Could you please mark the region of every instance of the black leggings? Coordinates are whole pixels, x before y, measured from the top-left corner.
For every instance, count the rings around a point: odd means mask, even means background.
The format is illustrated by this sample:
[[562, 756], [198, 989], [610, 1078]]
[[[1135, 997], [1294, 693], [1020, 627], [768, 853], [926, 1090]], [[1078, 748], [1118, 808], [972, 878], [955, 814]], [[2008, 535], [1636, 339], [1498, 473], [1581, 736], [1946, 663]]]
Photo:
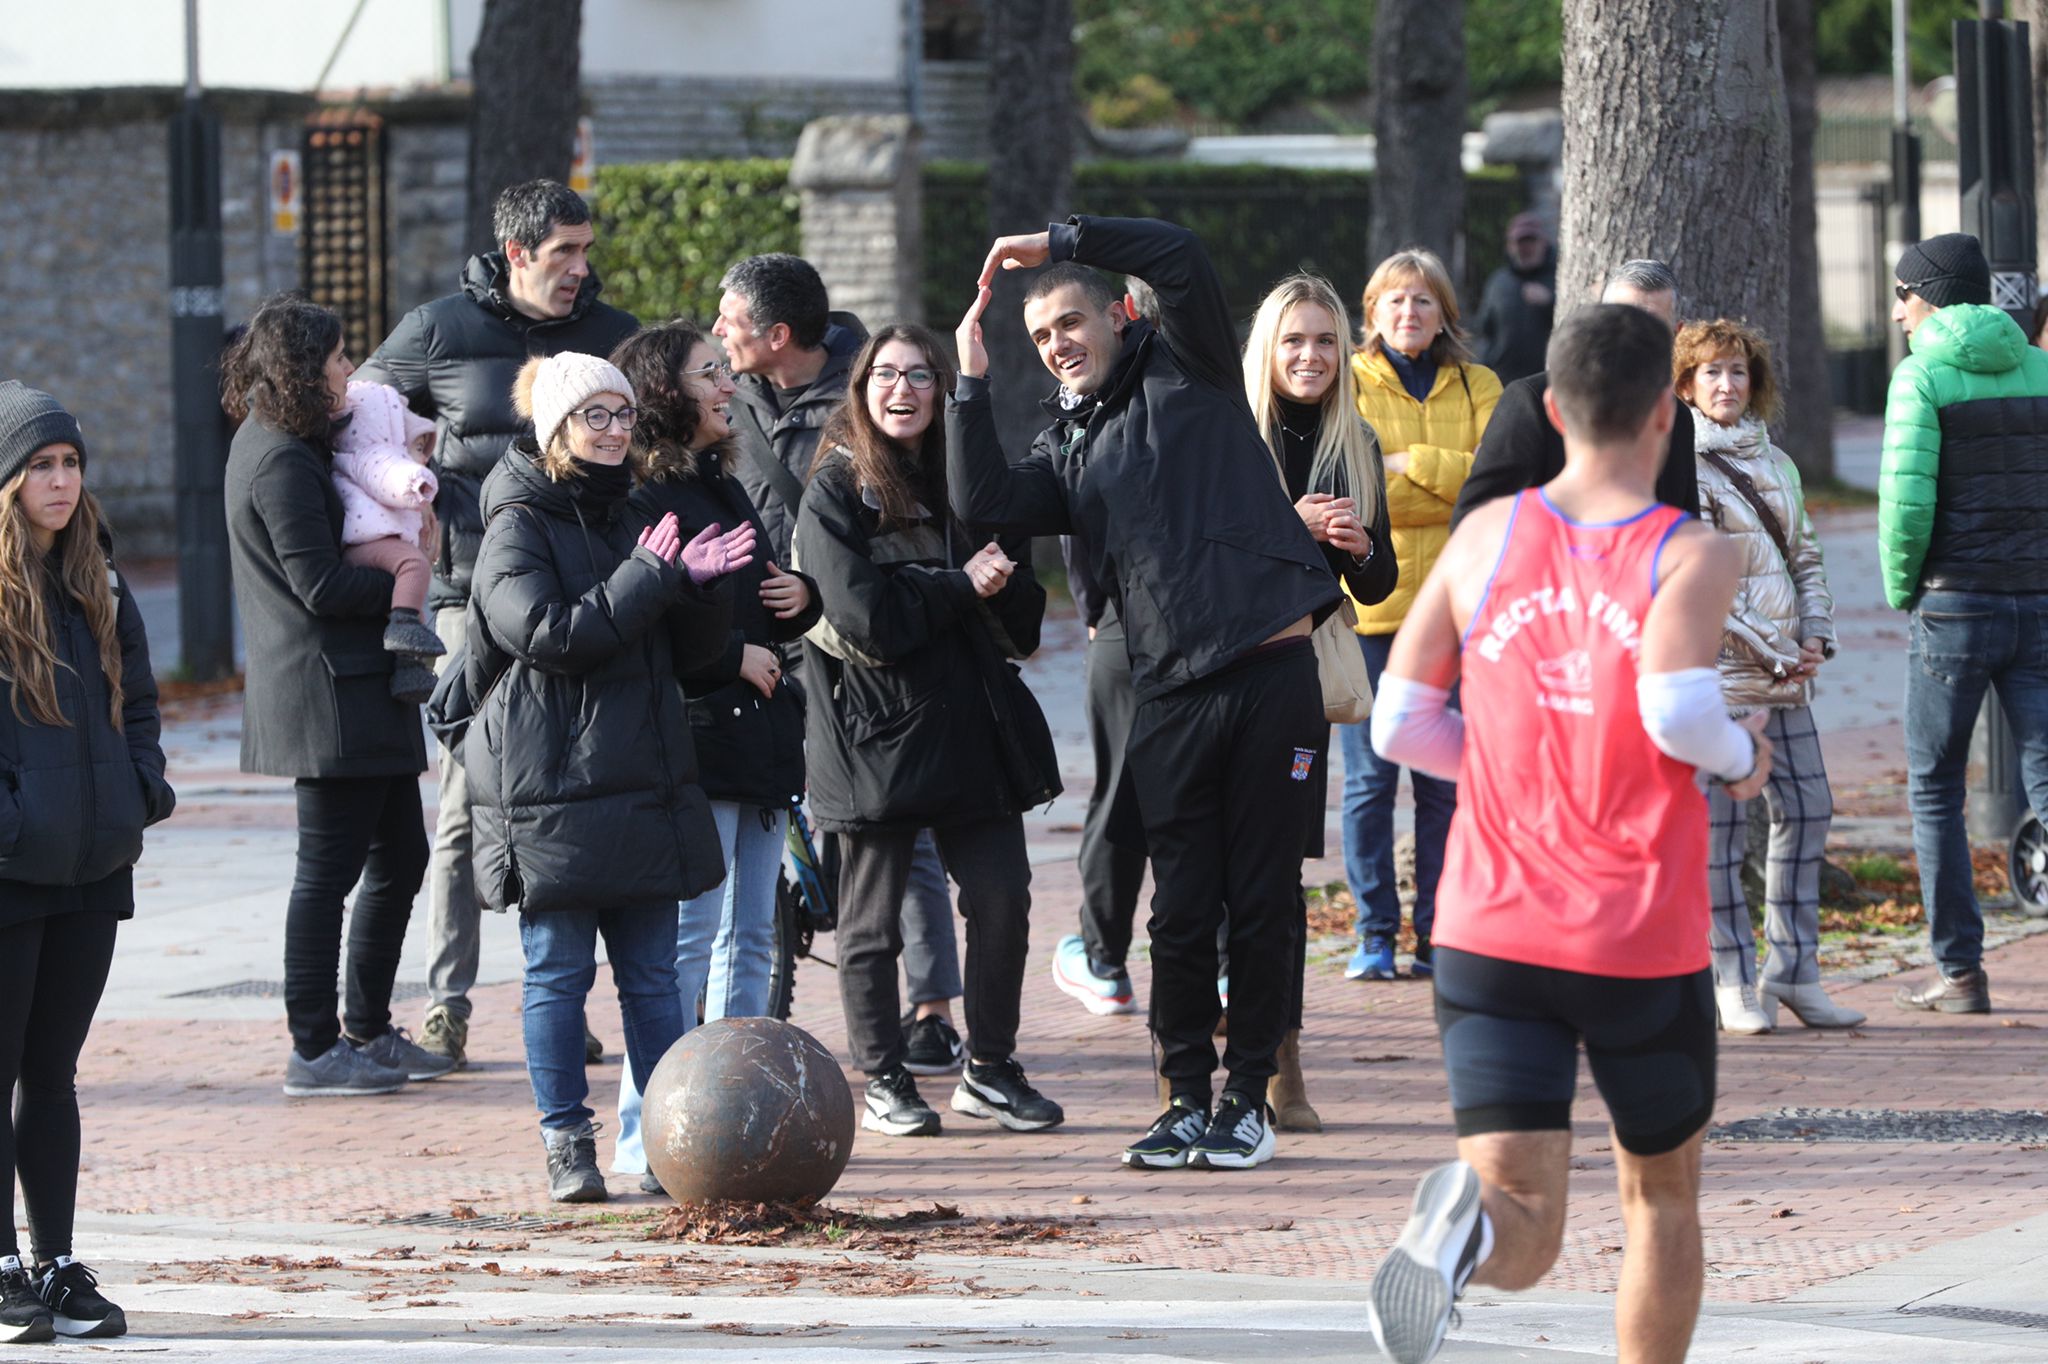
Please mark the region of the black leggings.
[[300, 1055], [313, 1060], [332, 1048], [343, 1030], [336, 1016], [344, 902], [350, 888], [361, 881], [349, 919], [346, 1024], [348, 1035], [364, 1041], [382, 1035], [390, 1026], [390, 996], [412, 907], [427, 870], [429, 847], [416, 775], [365, 778], [300, 778], [296, 783], [299, 832], [296, 870], [287, 910], [284, 949], [285, 999], [291, 1036]]
[[36, 1260], [44, 1263], [71, 1252], [81, 1140], [75, 1069], [108, 975], [119, 921], [113, 912], [83, 911], [36, 919], [0, 929], [0, 1094], [18, 1095], [11, 1116], [0, 1107], [0, 1158], [8, 1172], [0, 1177], [6, 1214], [0, 1222], [0, 1255], [18, 1255], [13, 1203], [14, 1180], [19, 1176]]

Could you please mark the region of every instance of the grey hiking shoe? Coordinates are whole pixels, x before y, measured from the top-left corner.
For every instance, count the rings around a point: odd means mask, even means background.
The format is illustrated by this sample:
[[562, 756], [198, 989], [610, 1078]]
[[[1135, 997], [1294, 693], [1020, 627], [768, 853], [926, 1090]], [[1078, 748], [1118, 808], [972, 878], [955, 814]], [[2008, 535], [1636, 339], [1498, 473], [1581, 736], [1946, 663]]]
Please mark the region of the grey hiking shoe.
[[456, 1014], [445, 1005], [436, 1005], [428, 1009], [417, 1046], [426, 1053], [451, 1059], [453, 1063], [452, 1069], [462, 1069], [466, 1064], [466, 1044], [468, 1029], [468, 1020]]
[[608, 1200], [608, 1190], [603, 1176], [598, 1167], [595, 1152], [595, 1126], [585, 1122], [568, 1129], [542, 1129], [548, 1172], [550, 1198], [558, 1202], [595, 1202]]
[[288, 1061], [283, 1091], [288, 1097], [342, 1097], [387, 1094], [403, 1088], [408, 1082], [407, 1072], [381, 1064], [343, 1039], [338, 1039], [334, 1046], [317, 1058], [309, 1060], [293, 1050]]
[[456, 1069], [458, 1062], [449, 1056], [428, 1051], [411, 1041], [404, 1029], [393, 1026], [378, 1037], [356, 1045], [358, 1052], [383, 1066], [402, 1072], [411, 1081], [422, 1081], [437, 1078]]
[[392, 609], [382, 641], [383, 648], [388, 652], [433, 658], [446, 654], [446, 645], [434, 630], [423, 622], [418, 613], [408, 608]]

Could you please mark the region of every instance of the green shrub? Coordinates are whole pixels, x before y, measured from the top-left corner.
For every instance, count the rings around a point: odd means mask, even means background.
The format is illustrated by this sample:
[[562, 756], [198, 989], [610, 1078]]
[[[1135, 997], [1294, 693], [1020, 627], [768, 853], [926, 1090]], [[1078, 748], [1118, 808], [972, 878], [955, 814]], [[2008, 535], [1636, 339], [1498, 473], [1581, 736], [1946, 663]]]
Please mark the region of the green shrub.
[[590, 203], [598, 236], [592, 258], [605, 284], [605, 300], [649, 321], [679, 316], [708, 324], [715, 315], [721, 276], [731, 263], [753, 253], [800, 250], [799, 197], [787, 184], [788, 161], [759, 159], [606, 165], [598, 168]]

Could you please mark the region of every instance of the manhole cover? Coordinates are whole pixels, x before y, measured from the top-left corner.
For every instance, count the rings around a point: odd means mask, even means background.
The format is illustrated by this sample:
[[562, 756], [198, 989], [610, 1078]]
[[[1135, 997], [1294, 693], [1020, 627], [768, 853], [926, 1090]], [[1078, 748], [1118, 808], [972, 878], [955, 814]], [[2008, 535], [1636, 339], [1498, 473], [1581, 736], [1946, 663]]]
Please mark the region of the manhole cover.
[[2048, 1114], [2041, 1111], [1983, 1110], [1904, 1110], [1795, 1107], [1714, 1126], [1708, 1140], [1746, 1142], [1952, 1142], [2007, 1144], [2048, 1143]]
[[[282, 998], [284, 994], [284, 982], [269, 980], [245, 980], [222, 985], [174, 993], [167, 998]], [[415, 981], [395, 982], [392, 993], [393, 1000], [415, 1000], [428, 997], [429, 989], [425, 982]]]
[[540, 1231], [562, 1226], [562, 1220], [510, 1214], [457, 1216], [452, 1214], [422, 1213], [409, 1216], [385, 1219], [382, 1225], [452, 1229], [527, 1232]]
[[1901, 1308], [1901, 1314], [1934, 1316], [1960, 1320], [2048, 1331], [2048, 1315], [2009, 1310], [1965, 1306], [1931, 1305]]

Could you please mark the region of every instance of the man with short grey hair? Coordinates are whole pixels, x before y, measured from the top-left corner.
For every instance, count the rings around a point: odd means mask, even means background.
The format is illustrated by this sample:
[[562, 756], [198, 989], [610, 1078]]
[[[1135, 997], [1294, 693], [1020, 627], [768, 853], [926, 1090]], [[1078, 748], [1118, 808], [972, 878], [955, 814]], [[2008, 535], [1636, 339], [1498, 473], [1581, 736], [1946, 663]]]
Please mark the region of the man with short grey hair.
[[[1450, 524], [1454, 529], [1473, 508], [1488, 501], [1547, 483], [1564, 469], [1564, 438], [1543, 412], [1543, 396], [1549, 385], [1548, 372], [1539, 372], [1506, 384], [1475, 454], [1473, 467], [1457, 499]], [[1675, 330], [1678, 322], [1679, 286], [1671, 266], [1657, 259], [1639, 258], [1624, 262], [1609, 273], [1600, 302], [1632, 305], [1653, 314]], [[1654, 491], [1659, 501], [1698, 516], [1699, 504], [1692, 431], [1687, 422], [1673, 423], [1668, 454]]]

